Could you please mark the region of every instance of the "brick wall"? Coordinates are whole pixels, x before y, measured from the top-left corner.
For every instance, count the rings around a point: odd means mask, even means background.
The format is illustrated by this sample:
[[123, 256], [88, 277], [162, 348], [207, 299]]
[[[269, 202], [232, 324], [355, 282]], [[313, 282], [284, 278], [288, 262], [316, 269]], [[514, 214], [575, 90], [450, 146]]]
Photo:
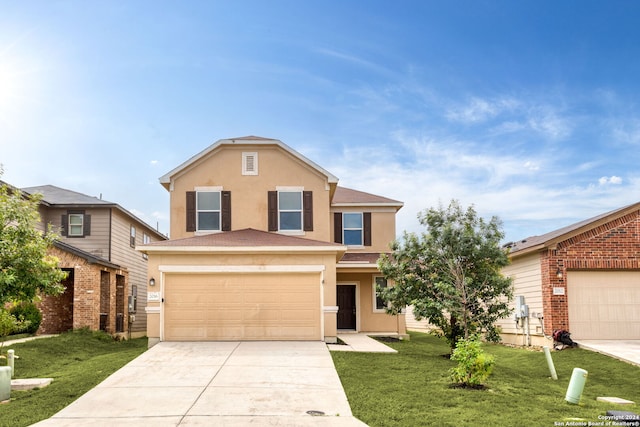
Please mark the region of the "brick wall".
[[[59, 266], [63, 269], [72, 271], [72, 275], [65, 283], [67, 289], [64, 294], [54, 297], [46, 295], [38, 305], [44, 316], [38, 334], [57, 333], [72, 329], [87, 327], [93, 330], [100, 330], [100, 318], [101, 308], [106, 309], [108, 321], [106, 331], [114, 334], [116, 330], [116, 305], [122, 308], [123, 304], [116, 304], [116, 279], [118, 275], [123, 276], [125, 289], [122, 298], [126, 298], [128, 285], [128, 275], [126, 271], [88, 263], [84, 258], [57, 248], [51, 248], [50, 253], [59, 258]], [[129, 314], [125, 313], [124, 325], [126, 330], [128, 323], [127, 318]]]
[[[559, 243], [555, 249], [551, 249], [541, 254], [542, 287], [544, 314], [544, 327], [548, 334], [557, 329], [570, 329], [568, 314], [566, 279], [568, 270], [613, 270], [640, 269], [640, 210], [598, 226]], [[553, 287], [564, 288], [565, 295], [553, 295]], [[562, 278], [557, 277], [558, 268], [562, 273]]]

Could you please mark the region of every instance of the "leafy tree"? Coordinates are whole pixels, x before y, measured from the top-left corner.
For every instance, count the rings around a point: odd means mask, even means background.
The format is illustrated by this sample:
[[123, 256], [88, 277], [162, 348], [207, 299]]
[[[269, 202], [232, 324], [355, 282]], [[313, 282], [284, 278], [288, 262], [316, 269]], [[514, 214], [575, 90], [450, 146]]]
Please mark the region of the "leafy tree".
[[49, 255], [47, 251], [57, 237], [51, 230], [50, 225], [45, 233], [38, 230], [39, 217], [38, 208], [41, 195], [26, 196], [18, 190], [3, 184], [0, 188], [0, 307], [10, 302], [32, 301], [40, 294], [58, 295], [64, 291], [64, 286], [60, 283], [67, 275], [58, 266], [59, 261], [56, 257]]
[[476, 333], [483, 333], [489, 341], [499, 341], [499, 331], [495, 325], [496, 321], [509, 315], [508, 301], [512, 299], [511, 280], [503, 276], [500, 270], [509, 263], [507, 251], [501, 247], [500, 242], [504, 236], [499, 218], [493, 217], [488, 222], [478, 217], [472, 205], [465, 210], [453, 199], [446, 209], [442, 205], [424, 211], [418, 215], [419, 222], [428, 229], [420, 235], [405, 232], [403, 242], [395, 241], [391, 246], [392, 254], [381, 256], [378, 262], [381, 272], [389, 279], [395, 280], [395, 286], [380, 289], [382, 297], [389, 303], [387, 311], [393, 315], [406, 306], [413, 305], [415, 317], [419, 320], [424, 318], [439, 329], [453, 351], [459, 338], [467, 338]]

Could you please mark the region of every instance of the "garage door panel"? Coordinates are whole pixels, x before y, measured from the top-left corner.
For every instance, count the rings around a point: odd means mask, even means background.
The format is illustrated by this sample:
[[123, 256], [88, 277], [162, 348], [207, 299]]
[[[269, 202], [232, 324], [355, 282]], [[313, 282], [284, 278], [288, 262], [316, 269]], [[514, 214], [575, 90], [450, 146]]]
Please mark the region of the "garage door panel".
[[567, 297], [569, 312], [569, 328], [573, 339], [640, 339], [640, 272], [632, 271], [570, 271], [567, 275]]
[[168, 274], [165, 279], [164, 330], [164, 340], [320, 340], [320, 277], [318, 273], [254, 274], [237, 274], [213, 273], [196, 275], [182, 274]]

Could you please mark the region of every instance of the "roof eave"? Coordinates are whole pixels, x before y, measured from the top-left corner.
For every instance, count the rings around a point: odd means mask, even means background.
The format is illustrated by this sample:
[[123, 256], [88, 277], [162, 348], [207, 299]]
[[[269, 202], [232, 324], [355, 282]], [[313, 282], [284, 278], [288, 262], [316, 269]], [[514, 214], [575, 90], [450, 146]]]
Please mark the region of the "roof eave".
[[182, 246], [143, 245], [136, 246], [136, 250], [145, 253], [194, 253], [242, 253], [246, 252], [257, 253], [328, 253], [344, 253], [348, 250], [346, 246]]
[[549, 246], [549, 245], [544, 244], [540, 244], [538, 245], [537, 245], [522, 249], [523, 250], [516, 251], [509, 253], [509, 257], [514, 258], [515, 258], [539, 251]]
[[568, 231], [560, 235], [551, 238], [536, 245], [512, 252], [509, 256], [516, 257], [521, 256], [545, 249], [554, 249], [558, 244], [606, 223], [640, 209], [640, 203], [636, 203], [614, 211], [610, 214], [576, 228]]
[[332, 203], [330, 207], [393, 207], [397, 210], [401, 209], [404, 205], [402, 202], [398, 203], [385, 202], [383, 203], [356, 203], [358, 202], [350, 203], [343, 202], [341, 203]]

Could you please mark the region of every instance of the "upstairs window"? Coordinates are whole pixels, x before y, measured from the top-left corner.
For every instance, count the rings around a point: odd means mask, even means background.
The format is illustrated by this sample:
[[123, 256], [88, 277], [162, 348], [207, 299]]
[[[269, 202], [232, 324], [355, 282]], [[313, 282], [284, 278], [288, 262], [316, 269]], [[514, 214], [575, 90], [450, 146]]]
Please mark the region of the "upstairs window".
[[68, 214], [68, 237], [82, 237], [84, 233], [84, 214]]
[[300, 189], [288, 187], [286, 188], [268, 192], [268, 230], [273, 231], [294, 232], [313, 231], [313, 195], [311, 191], [304, 191]]
[[91, 215], [86, 214], [85, 210], [70, 210], [61, 216], [61, 223], [60, 234], [65, 237], [72, 238], [83, 238], [90, 235], [91, 227]]
[[363, 246], [363, 213], [343, 213], [343, 244], [350, 246]]
[[372, 230], [371, 212], [334, 212], [334, 242], [343, 244], [349, 246], [372, 246]]
[[196, 231], [220, 231], [221, 202], [220, 193], [219, 191], [197, 191], [196, 204], [197, 217]]
[[191, 232], [202, 232], [231, 231], [231, 191], [222, 191], [221, 187], [200, 187], [193, 191], [186, 191], [186, 231]]
[[136, 230], [135, 226], [131, 225], [130, 228], [130, 245], [131, 247], [135, 247], [136, 243]]
[[297, 191], [293, 192], [287, 191], [279, 191], [278, 194], [279, 229], [285, 231], [302, 231], [302, 191]]
[[[144, 233], [143, 234], [143, 244], [149, 244], [151, 241], [150, 237], [146, 232]], [[142, 257], [144, 260], [148, 260], [148, 256], [146, 253], [142, 253]]]

